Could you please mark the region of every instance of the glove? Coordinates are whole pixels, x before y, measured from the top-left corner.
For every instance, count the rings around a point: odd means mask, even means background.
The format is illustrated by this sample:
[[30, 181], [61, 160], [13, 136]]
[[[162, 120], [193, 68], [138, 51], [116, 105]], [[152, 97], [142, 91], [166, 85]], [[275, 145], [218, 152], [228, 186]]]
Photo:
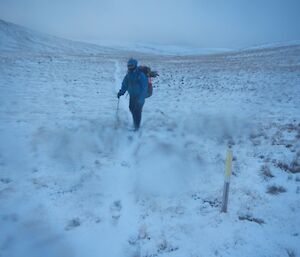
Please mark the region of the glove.
[[119, 99], [121, 95], [122, 95], [120, 91], [119, 91], [117, 95], [117, 96]]

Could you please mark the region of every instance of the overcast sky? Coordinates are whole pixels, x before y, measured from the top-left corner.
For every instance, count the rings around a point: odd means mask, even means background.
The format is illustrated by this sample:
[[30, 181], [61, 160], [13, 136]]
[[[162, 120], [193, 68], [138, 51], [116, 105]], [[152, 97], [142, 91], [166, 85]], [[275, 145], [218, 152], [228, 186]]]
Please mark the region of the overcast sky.
[[300, 40], [300, 0], [149, 0], [23, 0], [0, 0], [0, 18], [49, 33], [73, 39], [100, 41], [139, 42], [170, 44], [191, 44], [201, 47], [239, 48], [268, 43], [296, 40]]

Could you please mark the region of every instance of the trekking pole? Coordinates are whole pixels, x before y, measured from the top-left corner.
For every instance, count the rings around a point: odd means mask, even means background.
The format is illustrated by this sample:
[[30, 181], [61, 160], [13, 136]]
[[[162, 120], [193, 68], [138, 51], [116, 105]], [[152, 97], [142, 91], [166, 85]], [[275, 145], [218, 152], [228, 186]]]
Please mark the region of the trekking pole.
[[118, 98], [117, 106], [116, 113], [116, 120], [115, 127], [116, 129], [119, 125], [120, 121], [119, 120], [119, 116], [118, 111], [119, 113], [119, 103], [120, 99]]

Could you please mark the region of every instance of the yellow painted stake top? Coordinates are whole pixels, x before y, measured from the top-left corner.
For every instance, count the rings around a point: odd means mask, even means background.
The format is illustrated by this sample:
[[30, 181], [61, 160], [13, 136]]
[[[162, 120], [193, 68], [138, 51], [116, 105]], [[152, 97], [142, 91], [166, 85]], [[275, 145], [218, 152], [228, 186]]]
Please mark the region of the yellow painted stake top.
[[232, 167], [232, 159], [233, 157], [232, 150], [228, 149], [227, 154], [226, 162], [226, 166], [225, 179], [229, 180], [231, 175]]

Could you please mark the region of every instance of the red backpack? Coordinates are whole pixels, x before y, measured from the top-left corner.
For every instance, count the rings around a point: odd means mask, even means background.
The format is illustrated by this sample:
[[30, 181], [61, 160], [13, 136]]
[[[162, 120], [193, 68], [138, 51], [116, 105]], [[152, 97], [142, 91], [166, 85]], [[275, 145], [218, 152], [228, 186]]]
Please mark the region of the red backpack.
[[148, 93], [146, 97], [147, 98], [151, 96], [153, 92], [153, 89], [152, 78], [154, 78], [158, 76], [159, 76], [158, 72], [154, 71], [151, 71], [151, 68], [147, 66], [138, 66], [139, 70], [145, 74], [148, 80]]

